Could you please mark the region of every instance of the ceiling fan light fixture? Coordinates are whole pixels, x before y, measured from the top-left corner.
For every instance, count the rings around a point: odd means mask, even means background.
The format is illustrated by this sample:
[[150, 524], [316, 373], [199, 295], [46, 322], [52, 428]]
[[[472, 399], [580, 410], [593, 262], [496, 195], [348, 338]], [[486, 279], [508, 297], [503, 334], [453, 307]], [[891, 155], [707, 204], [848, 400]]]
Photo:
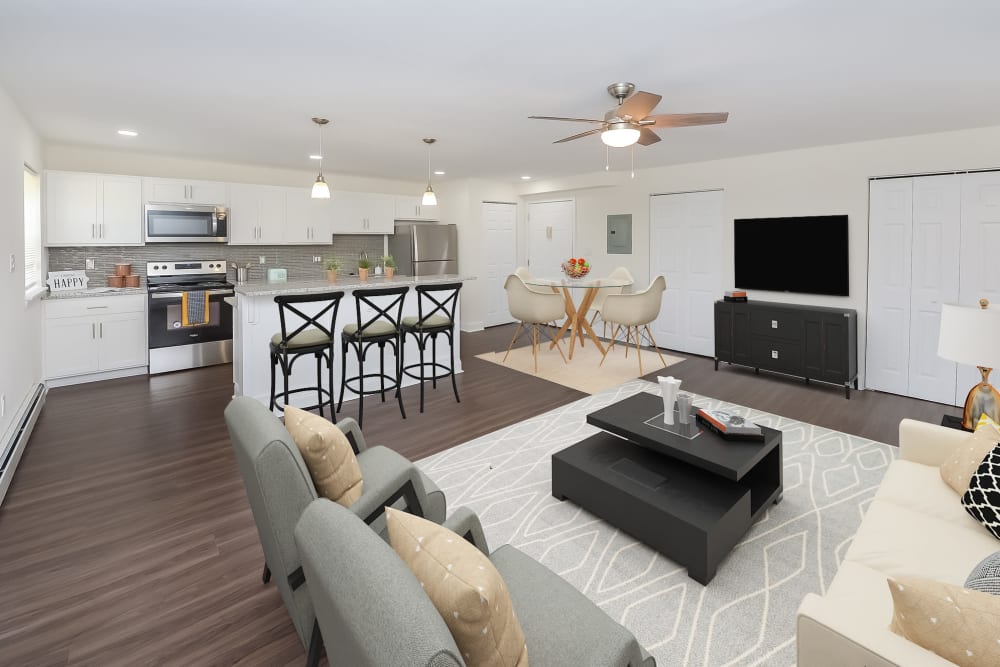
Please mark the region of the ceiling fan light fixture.
[[634, 127], [630, 127], [627, 123], [610, 123], [608, 129], [601, 133], [601, 139], [607, 146], [619, 148], [626, 147], [635, 144], [638, 140], [640, 136], [640, 131]]

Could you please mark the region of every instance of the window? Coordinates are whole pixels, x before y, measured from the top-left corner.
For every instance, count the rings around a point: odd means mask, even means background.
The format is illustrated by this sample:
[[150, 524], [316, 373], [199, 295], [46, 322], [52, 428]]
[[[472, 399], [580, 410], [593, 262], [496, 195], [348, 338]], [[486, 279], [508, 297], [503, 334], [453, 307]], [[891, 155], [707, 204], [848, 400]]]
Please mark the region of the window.
[[40, 176], [25, 164], [24, 171], [24, 255], [25, 289], [26, 297], [30, 298], [42, 290], [41, 257]]

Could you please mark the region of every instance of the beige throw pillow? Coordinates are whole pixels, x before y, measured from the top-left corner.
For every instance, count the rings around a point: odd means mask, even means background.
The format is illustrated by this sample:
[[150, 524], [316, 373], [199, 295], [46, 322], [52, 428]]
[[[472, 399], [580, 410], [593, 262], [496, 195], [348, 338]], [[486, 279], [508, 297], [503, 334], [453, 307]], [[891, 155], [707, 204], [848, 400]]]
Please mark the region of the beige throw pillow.
[[942, 479], [958, 494], [963, 494], [967, 491], [972, 476], [984, 459], [1000, 441], [1000, 432], [989, 422], [978, 427], [974, 433], [969, 436], [965, 443], [955, 448], [953, 455], [940, 465], [939, 469]]
[[488, 558], [476, 547], [448, 529], [429, 521], [402, 511], [386, 508], [390, 544], [416, 577], [447, 625], [467, 664], [486, 667], [528, 667], [525, 637], [515, 614], [509, 594], [499, 573]]
[[1000, 665], [1000, 597], [941, 582], [911, 577], [890, 578], [888, 584], [894, 603], [894, 611], [890, 630], [962, 667], [980, 667], [986, 665]]
[[349, 507], [361, 497], [363, 482], [360, 466], [348, 439], [336, 425], [322, 417], [291, 406], [286, 406], [284, 411], [286, 428], [295, 442], [302, 456], [319, 495]]

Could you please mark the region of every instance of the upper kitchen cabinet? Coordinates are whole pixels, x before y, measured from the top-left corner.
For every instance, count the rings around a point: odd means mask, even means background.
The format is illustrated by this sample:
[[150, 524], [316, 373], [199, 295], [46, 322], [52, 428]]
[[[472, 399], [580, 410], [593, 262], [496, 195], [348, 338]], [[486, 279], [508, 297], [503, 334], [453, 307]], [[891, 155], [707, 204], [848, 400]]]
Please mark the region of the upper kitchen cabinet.
[[312, 199], [311, 194], [311, 188], [286, 188], [286, 224], [284, 232], [284, 242], [288, 244], [332, 244], [331, 224], [333, 216], [333, 199]]
[[47, 171], [45, 175], [45, 244], [49, 246], [110, 245], [142, 245], [142, 197], [140, 177], [92, 173]]
[[286, 188], [239, 184], [232, 184], [230, 188], [229, 227], [231, 245], [277, 245], [285, 242], [286, 210]]
[[151, 178], [143, 178], [143, 200], [147, 203], [185, 203], [201, 205], [224, 206], [229, 203], [228, 188], [227, 183], [203, 181]]
[[336, 191], [332, 193], [333, 203], [333, 215], [332, 230], [333, 234], [392, 234], [394, 230], [395, 202], [393, 195], [342, 191]]
[[436, 205], [431, 206], [421, 204], [422, 196], [395, 196], [395, 220], [418, 220], [439, 221], [439, 207]]

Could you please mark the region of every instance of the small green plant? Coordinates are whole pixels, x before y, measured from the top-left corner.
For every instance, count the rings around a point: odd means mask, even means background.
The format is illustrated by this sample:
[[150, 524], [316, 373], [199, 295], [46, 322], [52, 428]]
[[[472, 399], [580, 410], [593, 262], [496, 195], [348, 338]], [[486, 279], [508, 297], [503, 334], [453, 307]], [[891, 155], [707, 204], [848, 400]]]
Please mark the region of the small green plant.
[[371, 263], [369, 259], [365, 258], [360, 258], [358, 261], [358, 269], [371, 269]]
[[391, 255], [387, 255], [382, 258], [383, 264], [385, 268], [395, 268], [395, 264], [394, 259]]
[[341, 265], [340, 261], [336, 259], [328, 259], [325, 265], [327, 271], [336, 271], [340, 269]]

